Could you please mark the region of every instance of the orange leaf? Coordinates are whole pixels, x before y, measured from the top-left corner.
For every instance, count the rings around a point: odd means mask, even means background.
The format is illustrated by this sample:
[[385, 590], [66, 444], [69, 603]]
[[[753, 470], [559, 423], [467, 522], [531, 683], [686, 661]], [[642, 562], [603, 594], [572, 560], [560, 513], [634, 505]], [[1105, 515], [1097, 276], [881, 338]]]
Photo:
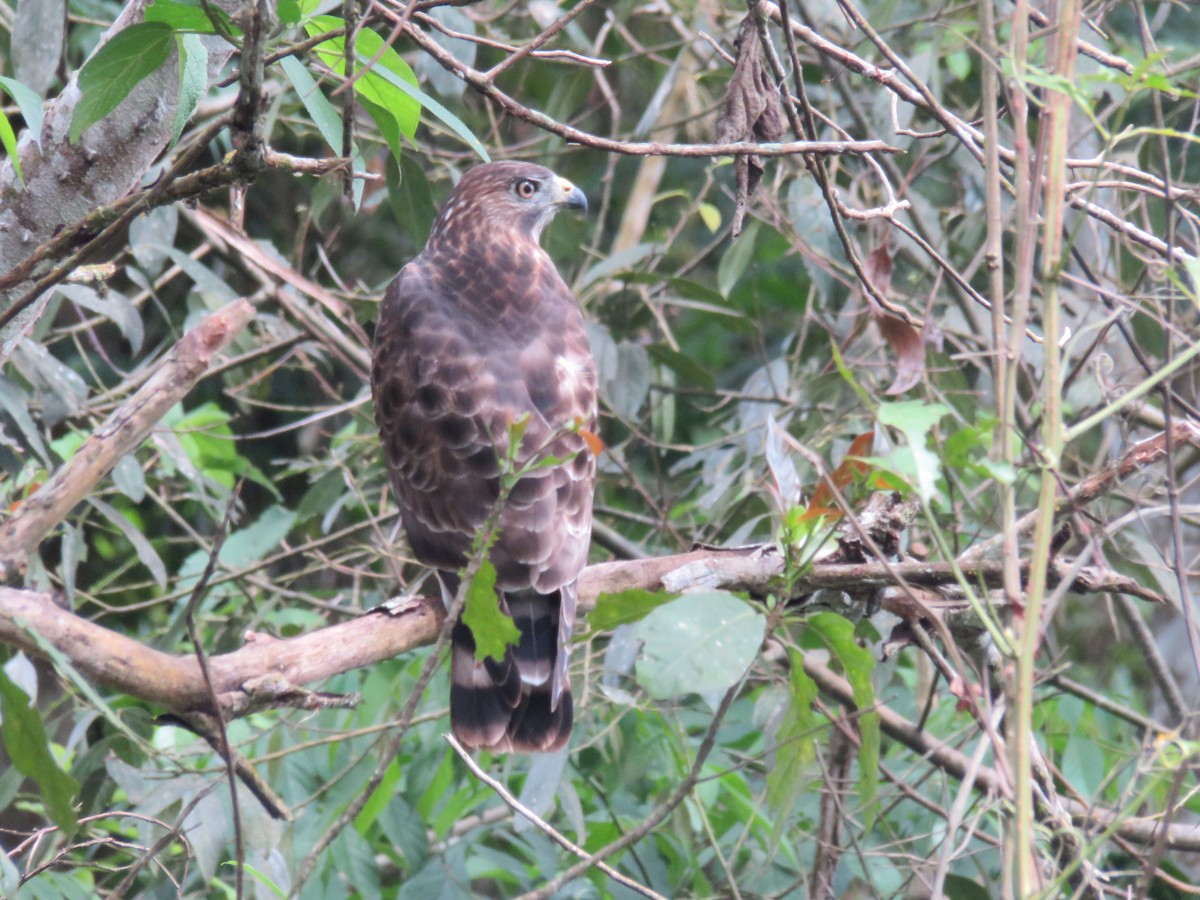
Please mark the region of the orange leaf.
[[[831, 475], [832, 482], [840, 491], [852, 483], [855, 477], [868, 472], [868, 466], [859, 458], [868, 455], [873, 444], [874, 434], [873, 430], [856, 437], [850, 446], [846, 455]], [[823, 477], [815, 490], [809, 504], [810, 509], [833, 505], [833, 492]]]
[[606, 448], [601, 438], [593, 432], [583, 429], [579, 429], [578, 433], [582, 436], [589, 449], [594, 456], [598, 456]]

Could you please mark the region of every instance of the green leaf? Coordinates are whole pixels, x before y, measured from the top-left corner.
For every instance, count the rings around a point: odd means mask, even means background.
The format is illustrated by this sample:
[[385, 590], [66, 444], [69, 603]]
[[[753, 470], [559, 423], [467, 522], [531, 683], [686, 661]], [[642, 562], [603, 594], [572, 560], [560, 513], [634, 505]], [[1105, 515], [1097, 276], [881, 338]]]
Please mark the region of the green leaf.
[[759, 651], [765, 628], [765, 618], [747, 603], [725, 591], [690, 593], [654, 610], [636, 626], [634, 634], [643, 644], [642, 653], [636, 665], [637, 680], [652, 698], [661, 699], [695, 693], [708, 693], [728, 689], [741, 678]]
[[437, 118], [469, 146], [485, 162], [491, 161], [487, 151], [470, 130], [462, 121], [439, 102], [414, 85], [409, 83], [387, 68], [376, 68], [371, 71], [376, 72], [385, 80], [409, 96]]
[[676, 599], [678, 595], [664, 592], [653, 592], [634, 588], [615, 594], [601, 594], [597, 599], [595, 608], [587, 617], [588, 626], [597, 631], [609, 631], [623, 624], [633, 623], [642, 619], [653, 610]]
[[355, 827], [360, 835], [366, 836], [368, 831], [382, 812], [393, 799], [402, 771], [398, 761], [393, 760], [385, 772], [378, 786], [355, 819]]
[[83, 130], [102, 119], [118, 107], [136, 85], [163, 65], [174, 45], [175, 32], [168, 24], [161, 22], [142, 22], [123, 29], [97, 50], [85, 63], [77, 78], [81, 96], [75, 108], [69, 131], [69, 142], [76, 143]]
[[877, 812], [877, 794], [879, 779], [880, 731], [879, 717], [875, 709], [876, 702], [871, 678], [874, 668], [874, 658], [869, 650], [859, 645], [855, 637], [853, 623], [834, 613], [822, 612], [813, 615], [806, 620], [806, 626], [820, 638], [839, 661], [850, 684], [859, 714], [856, 720], [860, 737], [859, 762], [860, 775], [859, 790], [860, 798], [866, 811], [864, 831], [870, 831]]
[[166, 568], [160, 557], [146, 536], [117, 509], [95, 497], [89, 497], [88, 502], [122, 533], [133, 547], [140, 562], [147, 567], [159, 588], [165, 589], [167, 578]]
[[650, 344], [645, 348], [651, 357], [676, 373], [688, 387], [704, 390], [713, 390], [715, 386], [715, 381], [712, 374], [701, 366], [689, 355], [676, 350], [665, 344]]
[[218, 558], [220, 563], [227, 568], [236, 569], [261, 560], [283, 540], [295, 522], [296, 514], [280, 505], [270, 507], [252, 524], [229, 534], [222, 547]]
[[314, 80], [302, 63], [292, 55], [280, 60], [280, 64], [322, 136], [335, 154], [341, 155], [342, 150], [342, 125], [340, 115], [317, 86]]
[[715, 205], [706, 202], [700, 204], [698, 208], [698, 213], [705, 226], [711, 233], [715, 234], [721, 228], [722, 217], [720, 211]]
[[198, 102], [207, 89], [207, 74], [208, 52], [198, 35], [192, 34], [179, 35], [178, 41], [180, 72], [180, 93], [171, 141], [172, 145], [177, 141], [195, 109]]
[[79, 788], [78, 783], [58, 765], [51, 751], [41, 717], [30, 705], [29, 697], [0, 669], [0, 729], [8, 755], [17, 771], [38, 783], [50, 819], [62, 830], [68, 841], [75, 834], [78, 825], [73, 803]]
[[917, 487], [922, 499], [927, 502], [935, 495], [937, 479], [940, 475], [940, 464], [937, 454], [928, 448], [928, 435], [937, 424], [950, 411], [946, 406], [937, 403], [931, 404], [916, 400], [880, 404], [876, 411], [878, 422], [896, 428], [904, 434], [911, 451]]
[[237, 35], [242, 34], [227, 12], [214, 4], [203, 4], [198, 0], [191, 2], [184, 0], [156, 0], [145, 12], [144, 18], [145, 22], [160, 22], [169, 25], [176, 31], [209, 34], [219, 33]]
[[495, 589], [496, 573], [493, 565], [485, 560], [480, 565], [468, 585], [461, 619], [471, 630], [476, 645], [475, 658], [478, 663], [490, 657], [497, 661], [503, 661], [508, 646], [518, 644], [520, 637], [519, 630], [508, 615], [501, 610], [498, 595]]
[[718, 292], [727, 300], [731, 291], [747, 269], [753, 256], [754, 245], [758, 227], [756, 222], [751, 222], [737, 239], [733, 239], [718, 265], [717, 278]]
[[767, 804], [777, 813], [776, 822], [785, 820], [813, 773], [812, 763], [815, 758], [815, 736], [824, 722], [823, 717], [813, 711], [812, 704], [818, 694], [816, 685], [803, 670], [803, 655], [799, 651], [790, 650], [789, 702], [784, 717], [776, 733], [775, 764], [767, 776]]
[[16, 135], [6, 115], [0, 109], [0, 142], [3, 146], [6, 153], [12, 162], [14, 171], [24, 188], [25, 184], [17, 150]]
[[26, 123], [26, 127], [40, 147], [40, 142], [43, 119], [43, 100], [35, 91], [15, 79], [0, 76], [0, 85], [15, 101]]
[[[414, 87], [418, 84], [415, 73], [393, 48], [387, 45], [382, 37], [372, 29], [361, 29], [355, 39], [356, 73], [364, 68], [366, 63], [373, 61], [372, 66], [354, 83], [355, 91], [363, 98], [374, 104], [377, 110], [385, 111], [402, 133], [411, 140], [414, 136], [420, 119], [421, 104], [394, 86], [380, 74], [382, 67]], [[345, 37], [336, 37], [319, 44], [314, 50], [322, 61], [338, 74], [345, 75]], [[318, 16], [304, 26], [310, 37], [345, 26], [344, 20], [331, 16]], [[373, 114], [382, 130], [384, 124]], [[393, 151], [398, 153], [398, 145]]]

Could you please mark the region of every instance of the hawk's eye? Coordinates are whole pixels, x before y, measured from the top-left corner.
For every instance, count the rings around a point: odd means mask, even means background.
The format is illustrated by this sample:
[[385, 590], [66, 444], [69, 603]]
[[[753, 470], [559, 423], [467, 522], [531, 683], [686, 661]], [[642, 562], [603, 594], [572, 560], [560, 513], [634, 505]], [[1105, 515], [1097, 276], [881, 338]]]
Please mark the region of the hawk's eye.
[[529, 179], [523, 179], [518, 181], [515, 187], [516, 192], [519, 197], [527, 200], [532, 198], [536, 194], [538, 187], [537, 182]]

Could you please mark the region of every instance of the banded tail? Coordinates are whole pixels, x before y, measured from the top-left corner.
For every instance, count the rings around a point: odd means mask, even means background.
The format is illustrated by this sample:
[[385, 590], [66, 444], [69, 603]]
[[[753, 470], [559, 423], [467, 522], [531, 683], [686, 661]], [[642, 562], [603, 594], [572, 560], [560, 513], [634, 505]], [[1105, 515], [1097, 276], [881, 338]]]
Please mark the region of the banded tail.
[[574, 582], [546, 595], [528, 591], [500, 593], [501, 606], [513, 619], [521, 634], [519, 644], [508, 648], [504, 661], [498, 662], [488, 657], [482, 664], [475, 661], [475, 642], [469, 628], [459, 619], [452, 632], [451, 697], [451, 728], [462, 746], [508, 752], [552, 752], [567, 744], [573, 724], [573, 705], [567, 670], [570, 623], [574, 620], [575, 590]]

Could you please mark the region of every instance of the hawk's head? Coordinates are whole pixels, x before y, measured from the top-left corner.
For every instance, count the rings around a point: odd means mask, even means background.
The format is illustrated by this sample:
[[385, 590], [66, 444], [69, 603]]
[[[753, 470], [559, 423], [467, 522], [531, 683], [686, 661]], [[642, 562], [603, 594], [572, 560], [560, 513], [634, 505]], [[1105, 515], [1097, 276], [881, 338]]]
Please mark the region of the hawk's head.
[[582, 190], [544, 166], [520, 161], [501, 161], [480, 165], [469, 170], [462, 176], [439, 213], [431, 234], [430, 242], [460, 233], [481, 230], [491, 237], [502, 235], [525, 238], [537, 242], [544, 227], [561, 207], [587, 211], [587, 202]]

